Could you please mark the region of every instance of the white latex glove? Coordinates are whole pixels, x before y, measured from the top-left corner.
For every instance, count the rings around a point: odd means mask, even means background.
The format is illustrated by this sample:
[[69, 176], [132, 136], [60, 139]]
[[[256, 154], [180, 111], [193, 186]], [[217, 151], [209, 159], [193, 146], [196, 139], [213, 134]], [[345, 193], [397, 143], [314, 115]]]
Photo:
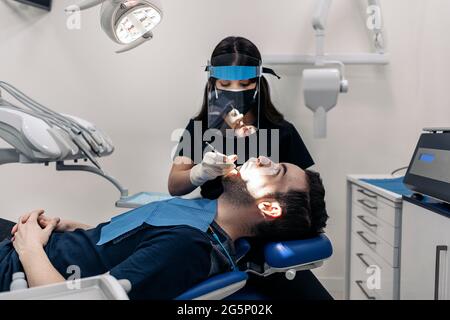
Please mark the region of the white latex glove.
[[256, 133], [257, 130], [255, 126], [248, 125], [250, 126], [243, 126], [235, 129], [235, 136], [240, 138], [249, 136], [255, 133]]
[[238, 110], [233, 108], [227, 115], [225, 118], [225, 121], [229, 127], [234, 129], [243, 125], [242, 120], [243, 122], [244, 115], [239, 112]]
[[202, 185], [206, 182], [214, 179], [220, 176], [226, 175], [235, 169], [237, 166], [233, 163], [238, 159], [236, 155], [229, 156], [216, 152], [207, 152], [204, 157], [201, 163], [196, 165], [191, 169], [190, 174], [190, 179], [192, 184], [197, 187]]
[[254, 180], [258, 181], [263, 176], [273, 176], [279, 173], [281, 168], [280, 164], [275, 163], [267, 157], [261, 156], [257, 158], [251, 158], [241, 167], [240, 171], [241, 177], [244, 181], [248, 182]]

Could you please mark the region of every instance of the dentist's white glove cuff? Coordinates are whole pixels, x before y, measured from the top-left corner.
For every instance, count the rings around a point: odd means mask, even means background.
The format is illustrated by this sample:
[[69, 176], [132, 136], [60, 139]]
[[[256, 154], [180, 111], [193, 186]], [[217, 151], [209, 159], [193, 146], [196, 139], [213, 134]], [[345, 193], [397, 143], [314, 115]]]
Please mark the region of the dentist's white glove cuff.
[[198, 187], [201, 186], [208, 181], [213, 180], [218, 177], [225, 175], [229, 173], [236, 168], [234, 161], [236, 160], [236, 156], [227, 156], [219, 153], [213, 152], [207, 152], [204, 157], [201, 163], [196, 165], [191, 169], [190, 174], [190, 180], [193, 185]]

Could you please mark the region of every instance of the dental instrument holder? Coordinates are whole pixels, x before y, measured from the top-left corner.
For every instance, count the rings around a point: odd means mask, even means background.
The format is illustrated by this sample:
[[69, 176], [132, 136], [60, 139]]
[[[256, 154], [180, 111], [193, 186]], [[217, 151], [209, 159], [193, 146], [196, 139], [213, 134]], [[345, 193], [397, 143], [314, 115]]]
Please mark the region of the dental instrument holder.
[[[56, 171], [82, 171], [91, 173], [101, 176], [113, 184], [120, 191], [120, 198], [115, 205], [119, 207], [130, 208], [140, 206], [143, 202], [151, 200], [147, 193], [142, 193], [130, 197], [128, 191], [114, 178], [104, 172], [95, 157], [108, 156], [115, 150], [109, 138], [91, 124], [82, 119], [58, 113], [38, 103], [8, 83], [0, 81], [0, 87], [23, 105], [19, 106], [10, 103], [2, 97], [2, 91], [0, 91], [0, 137], [14, 148], [0, 148], [0, 165], [16, 163], [29, 164], [43, 164], [47, 165], [51, 162], [56, 162]], [[65, 161], [91, 161], [94, 166], [82, 165], [66, 165]], [[134, 201], [138, 195], [140, 202]]]

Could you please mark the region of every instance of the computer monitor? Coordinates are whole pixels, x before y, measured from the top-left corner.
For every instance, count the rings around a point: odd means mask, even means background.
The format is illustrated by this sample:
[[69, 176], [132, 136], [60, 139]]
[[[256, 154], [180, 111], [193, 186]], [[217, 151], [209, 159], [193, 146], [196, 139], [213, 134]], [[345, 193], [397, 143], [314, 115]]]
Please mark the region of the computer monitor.
[[408, 170], [404, 180], [405, 185], [414, 192], [424, 195], [430, 196], [434, 198], [445, 202], [450, 203], [450, 129], [440, 129], [435, 131], [431, 130], [422, 134], [416, 148]]

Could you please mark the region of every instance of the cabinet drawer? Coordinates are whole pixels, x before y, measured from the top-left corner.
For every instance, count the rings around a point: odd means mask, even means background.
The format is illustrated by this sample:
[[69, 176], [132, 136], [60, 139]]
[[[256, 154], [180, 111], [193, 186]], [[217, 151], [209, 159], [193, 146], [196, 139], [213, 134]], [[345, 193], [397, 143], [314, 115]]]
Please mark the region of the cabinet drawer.
[[377, 205], [379, 200], [379, 196], [377, 194], [370, 191], [357, 185], [353, 184], [352, 189], [352, 198], [354, 203], [359, 203], [361, 206], [365, 206], [367, 210], [376, 210]]
[[354, 205], [352, 209], [352, 228], [354, 231], [353, 221], [358, 221], [364, 228], [366, 230], [374, 234], [376, 237], [384, 240], [392, 246], [395, 247], [399, 247], [400, 241], [400, 233], [398, 228], [394, 228], [393, 226], [378, 218], [374, 215], [359, 207]]
[[352, 194], [352, 205], [360, 208], [389, 224], [394, 227], [399, 226], [400, 220], [400, 216], [398, 210], [395, 208], [394, 203], [391, 203], [387, 200], [372, 193], [356, 185], [354, 184]]
[[379, 299], [388, 300], [398, 299], [398, 292], [399, 272], [399, 268], [394, 268], [389, 265], [382, 259], [372, 252], [357, 238], [353, 236], [352, 240], [351, 263], [351, 274], [350, 278], [353, 283], [358, 280], [366, 283], [369, 279], [371, 284], [376, 287], [371, 290], [368, 289], [366, 284], [367, 293], [377, 296]]
[[374, 300], [381, 299], [371, 290], [367, 289], [367, 286], [365, 281], [361, 280], [353, 280], [350, 285], [350, 300]]
[[380, 257], [384, 259], [390, 266], [395, 268], [399, 267], [399, 256], [398, 254], [399, 250], [388, 243], [367, 230], [359, 221], [353, 219], [352, 230], [352, 237], [356, 237], [362, 244]]

